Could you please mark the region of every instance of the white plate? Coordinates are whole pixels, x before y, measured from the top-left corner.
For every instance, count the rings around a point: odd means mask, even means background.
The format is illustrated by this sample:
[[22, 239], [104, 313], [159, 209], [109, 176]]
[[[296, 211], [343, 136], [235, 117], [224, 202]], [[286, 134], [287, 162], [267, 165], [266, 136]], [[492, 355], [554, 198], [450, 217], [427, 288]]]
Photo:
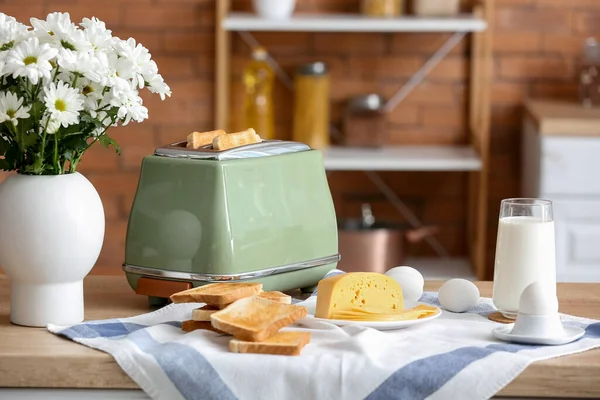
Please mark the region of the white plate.
[[585, 330], [577, 327], [564, 327], [565, 334], [557, 337], [542, 337], [519, 335], [511, 334], [510, 332], [514, 326], [505, 326], [499, 327], [493, 330], [493, 335], [499, 339], [506, 341], [529, 344], [552, 345], [560, 345], [572, 342], [578, 339], [584, 335]]
[[442, 314], [442, 310], [437, 306], [425, 303], [405, 301], [405, 309], [415, 308], [418, 305], [425, 305], [436, 308], [438, 311], [436, 314], [423, 318], [411, 320], [393, 321], [358, 321], [342, 320], [318, 318], [313, 315], [309, 314], [308, 317], [313, 319], [316, 321], [320, 321], [333, 324], [339, 326], [359, 326], [373, 328], [379, 330], [390, 330], [403, 329], [415, 325], [421, 324], [432, 320], [438, 317]]

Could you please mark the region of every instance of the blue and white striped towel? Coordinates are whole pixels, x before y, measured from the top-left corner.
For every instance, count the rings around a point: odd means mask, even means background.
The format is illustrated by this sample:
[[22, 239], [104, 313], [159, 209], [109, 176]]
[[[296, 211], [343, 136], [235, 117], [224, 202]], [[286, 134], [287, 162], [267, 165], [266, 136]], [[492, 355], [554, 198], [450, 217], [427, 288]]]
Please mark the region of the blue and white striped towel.
[[[229, 336], [201, 330], [184, 334], [180, 329], [181, 321], [189, 319], [192, 310], [202, 304], [173, 304], [154, 312], [134, 317], [88, 322], [67, 327], [48, 325], [49, 330], [79, 343], [111, 354], [126, 373], [153, 399], [312, 399], [485, 399], [490, 398], [516, 377], [532, 362], [585, 351], [600, 346], [600, 321], [562, 315], [564, 324], [584, 327], [587, 333], [580, 340], [563, 346], [540, 346], [509, 344], [494, 339], [490, 331], [499, 324], [487, 320], [487, 314], [495, 310], [490, 299], [482, 298], [477, 306], [468, 313], [456, 314], [444, 311], [442, 316], [432, 321], [405, 329], [385, 332], [353, 326], [343, 328], [309, 319], [307, 323], [296, 325], [292, 329], [312, 332], [312, 339], [299, 357], [229, 353], [228, 348]], [[437, 305], [437, 293], [425, 293], [421, 301]], [[304, 303], [309, 309], [314, 306], [315, 300], [314, 295]]]

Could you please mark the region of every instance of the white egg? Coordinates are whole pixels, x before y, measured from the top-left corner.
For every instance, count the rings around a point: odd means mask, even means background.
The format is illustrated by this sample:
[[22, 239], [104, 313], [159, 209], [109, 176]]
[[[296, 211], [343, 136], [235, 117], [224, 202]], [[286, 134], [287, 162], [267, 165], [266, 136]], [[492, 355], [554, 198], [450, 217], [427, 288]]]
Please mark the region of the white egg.
[[519, 309], [519, 313], [529, 315], [546, 315], [553, 314], [558, 312], [558, 301], [553, 288], [543, 284], [540, 282], [534, 282], [527, 286], [520, 297]]
[[467, 311], [476, 305], [479, 299], [480, 295], [479, 289], [470, 281], [463, 279], [456, 278], [447, 281], [439, 288], [438, 298], [440, 303], [443, 308], [449, 311], [458, 313]]
[[384, 274], [389, 276], [400, 284], [402, 291], [404, 300], [414, 301], [415, 302], [419, 300], [423, 292], [424, 282], [423, 276], [414, 268], [406, 266], [393, 267]]

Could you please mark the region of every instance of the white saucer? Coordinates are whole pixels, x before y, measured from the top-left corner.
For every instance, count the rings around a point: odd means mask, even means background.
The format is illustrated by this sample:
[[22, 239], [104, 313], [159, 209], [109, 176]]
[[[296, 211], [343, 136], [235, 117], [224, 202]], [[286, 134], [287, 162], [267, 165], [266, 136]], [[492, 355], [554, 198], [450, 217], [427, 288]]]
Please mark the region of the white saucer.
[[309, 314], [307, 317], [315, 320], [330, 323], [339, 326], [359, 326], [372, 328], [383, 331], [388, 330], [404, 329], [410, 326], [416, 325], [430, 321], [440, 316], [443, 313], [439, 307], [429, 304], [417, 302], [405, 301], [405, 309], [412, 308], [420, 304], [430, 306], [438, 309], [437, 313], [427, 317], [412, 320], [390, 321], [354, 321], [346, 320], [326, 319], [314, 317], [314, 315]]
[[521, 335], [510, 334], [513, 327], [512, 325], [509, 326], [502, 326], [497, 328], [492, 331], [493, 335], [497, 338], [505, 341], [530, 344], [549, 345], [560, 345], [572, 342], [578, 339], [584, 335], [585, 331], [584, 329], [576, 327], [564, 327], [564, 335], [556, 337], [541, 337]]

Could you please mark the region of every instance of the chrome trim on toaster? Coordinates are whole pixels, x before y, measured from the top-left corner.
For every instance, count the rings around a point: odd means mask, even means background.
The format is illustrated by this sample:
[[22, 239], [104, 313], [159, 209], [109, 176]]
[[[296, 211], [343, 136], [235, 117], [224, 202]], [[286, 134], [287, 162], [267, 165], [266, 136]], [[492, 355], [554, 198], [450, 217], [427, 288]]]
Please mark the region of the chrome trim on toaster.
[[261, 278], [268, 276], [289, 272], [318, 267], [337, 262], [342, 258], [339, 254], [329, 256], [311, 260], [255, 271], [236, 274], [204, 274], [165, 270], [136, 266], [124, 263], [122, 267], [125, 272], [140, 274], [145, 276], [185, 280], [212, 282], [234, 281]]
[[211, 145], [204, 146], [197, 149], [187, 148], [186, 146], [187, 142], [176, 142], [156, 149], [153, 155], [171, 158], [179, 158], [205, 160], [214, 160], [221, 161], [237, 159], [255, 158], [306, 151], [312, 149], [307, 145], [299, 142], [275, 140], [263, 140], [262, 142], [240, 146], [223, 151], [213, 150]]

